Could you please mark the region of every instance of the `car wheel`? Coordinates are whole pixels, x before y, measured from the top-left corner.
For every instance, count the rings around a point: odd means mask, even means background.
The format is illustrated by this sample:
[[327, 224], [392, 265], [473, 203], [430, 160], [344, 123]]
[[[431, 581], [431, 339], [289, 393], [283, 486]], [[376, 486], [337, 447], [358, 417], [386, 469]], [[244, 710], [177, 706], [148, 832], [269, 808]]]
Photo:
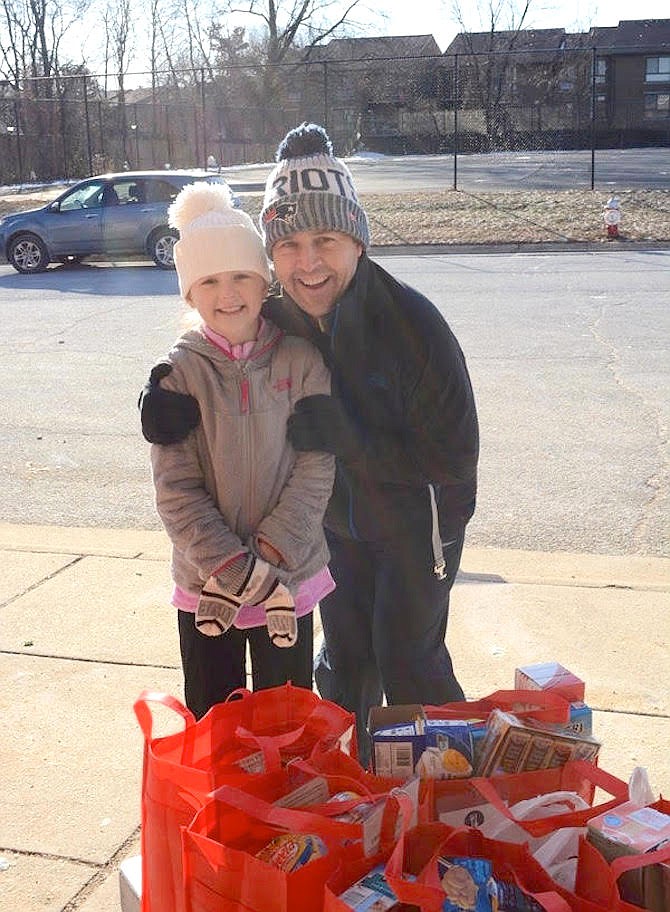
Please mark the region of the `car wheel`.
[[18, 235], [10, 242], [7, 254], [7, 258], [11, 265], [20, 273], [24, 274], [41, 272], [45, 270], [49, 264], [50, 260], [46, 246], [38, 236], [26, 233]]
[[76, 255], [69, 255], [57, 257], [57, 261], [66, 266], [70, 266], [74, 267], [80, 264], [83, 258], [82, 256]]
[[154, 262], [159, 268], [169, 270], [175, 269], [173, 249], [175, 244], [178, 239], [178, 233], [174, 230], [166, 228], [156, 229], [151, 236], [149, 240], [148, 251]]

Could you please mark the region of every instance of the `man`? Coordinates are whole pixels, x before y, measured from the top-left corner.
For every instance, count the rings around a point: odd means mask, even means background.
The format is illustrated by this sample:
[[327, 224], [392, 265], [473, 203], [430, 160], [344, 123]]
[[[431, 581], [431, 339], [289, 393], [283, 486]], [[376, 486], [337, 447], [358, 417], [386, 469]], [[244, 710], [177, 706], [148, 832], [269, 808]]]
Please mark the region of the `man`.
[[[265, 301], [264, 313], [287, 332], [309, 338], [319, 347], [332, 373], [332, 396], [311, 396], [298, 401], [288, 426], [289, 437], [297, 450], [323, 450], [336, 455], [336, 481], [324, 522], [336, 589], [320, 603], [325, 642], [314, 666], [320, 695], [356, 712], [363, 760], [367, 760], [368, 746], [365, 730], [369, 708], [382, 702], [439, 704], [464, 698], [445, 644], [450, 592], [460, 563], [465, 527], [475, 507], [478, 431], [475, 402], [462, 350], [437, 308], [417, 291], [399, 282], [367, 256], [370, 229], [347, 166], [335, 157], [325, 130], [305, 123], [289, 133], [279, 147], [276, 166], [267, 181], [261, 219], [267, 250], [272, 258], [282, 293]], [[161, 396], [157, 382], [147, 388], [142, 405], [144, 429], [155, 432], [161, 409], [152, 407], [151, 395]], [[174, 415], [168, 406], [165, 420], [174, 425]]]

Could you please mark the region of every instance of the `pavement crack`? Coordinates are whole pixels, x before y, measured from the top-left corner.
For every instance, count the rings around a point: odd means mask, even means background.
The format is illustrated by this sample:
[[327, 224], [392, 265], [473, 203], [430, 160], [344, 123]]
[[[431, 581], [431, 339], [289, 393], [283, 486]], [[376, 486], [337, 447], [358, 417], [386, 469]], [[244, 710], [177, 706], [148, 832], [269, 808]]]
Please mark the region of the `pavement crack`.
[[7, 655], [22, 656], [27, 658], [46, 659], [62, 661], [118, 667], [147, 668], [165, 670], [174, 670], [181, 667], [175, 664], [168, 664], [145, 662], [139, 662], [119, 660], [112, 660], [96, 657], [71, 656], [59, 654], [42, 653], [23, 650], [0, 649], [0, 655]]
[[668, 429], [661, 414], [655, 405], [646, 398], [640, 390], [624, 379], [621, 369], [621, 354], [619, 348], [602, 332], [602, 324], [610, 308], [609, 304], [605, 303], [601, 306], [599, 317], [588, 327], [596, 342], [606, 353], [605, 365], [617, 386], [621, 391], [638, 400], [643, 410], [649, 417], [653, 429], [653, 443], [657, 458], [657, 469], [645, 478], [643, 482], [650, 494], [642, 510], [642, 514], [632, 527], [633, 553], [645, 553], [647, 542], [647, 533], [653, 513], [668, 496], [670, 485], [670, 461], [667, 455]]
[[140, 832], [139, 825], [105, 863], [97, 866], [95, 871], [67, 903], [61, 908], [60, 912], [76, 912], [88, 898], [120, 864], [125, 858], [129, 850], [137, 840]]
[[34, 582], [20, 592], [1, 602], [0, 603], [0, 609], [8, 606], [18, 599], [42, 586], [45, 583], [57, 577], [63, 572], [74, 566], [83, 559], [84, 555], [77, 555], [65, 564], [57, 569]]

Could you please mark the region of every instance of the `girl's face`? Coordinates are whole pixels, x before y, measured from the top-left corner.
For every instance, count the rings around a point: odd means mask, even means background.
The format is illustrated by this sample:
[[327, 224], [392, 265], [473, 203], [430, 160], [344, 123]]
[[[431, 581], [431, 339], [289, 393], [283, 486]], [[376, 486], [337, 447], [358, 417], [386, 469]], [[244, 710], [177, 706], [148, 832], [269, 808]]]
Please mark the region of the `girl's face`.
[[267, 285], [262, 276], [255, 272], [239, 271], [225, 271], [210, 275], [196, 281], [191, 287], [188, 298], [189, 305], [197, 310], [205, 324], [234, 344], [256, 340], [260, 310], [267, 291]]

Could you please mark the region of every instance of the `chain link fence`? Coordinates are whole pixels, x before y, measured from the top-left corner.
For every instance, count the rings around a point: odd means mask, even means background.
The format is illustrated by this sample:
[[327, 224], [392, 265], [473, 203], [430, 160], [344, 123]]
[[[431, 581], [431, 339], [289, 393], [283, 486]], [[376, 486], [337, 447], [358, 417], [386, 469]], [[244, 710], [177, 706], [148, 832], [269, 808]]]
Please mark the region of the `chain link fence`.
[[[111, 93], [101, 90], [110, 77], [90, 75], [23, 80], [18, 87], [0, 87], [0, 183], [7, 184], [81, 178], [108, 170], [221, 166], [270, 161], [283, 134], [305, 119], [326, 125], [338, 156], [363, 151], [391, 154], [441, 154], [458, 155], [496, 152], [508, 157], [532, 150], [602, 149], [670, 144], [670, 102], [667, 90], [650, 91], [633, 66], [609, 68], [593, 47], [563, 53], [558, 51], [343, 60], [314, 59], [274, 67], [233, 66], [211, 77], [202, 69], [172, 75], [181, 85], [158, 85], [154, 88]], [[454, 189], [457, 184], [457, 169], [454, 165]]]

